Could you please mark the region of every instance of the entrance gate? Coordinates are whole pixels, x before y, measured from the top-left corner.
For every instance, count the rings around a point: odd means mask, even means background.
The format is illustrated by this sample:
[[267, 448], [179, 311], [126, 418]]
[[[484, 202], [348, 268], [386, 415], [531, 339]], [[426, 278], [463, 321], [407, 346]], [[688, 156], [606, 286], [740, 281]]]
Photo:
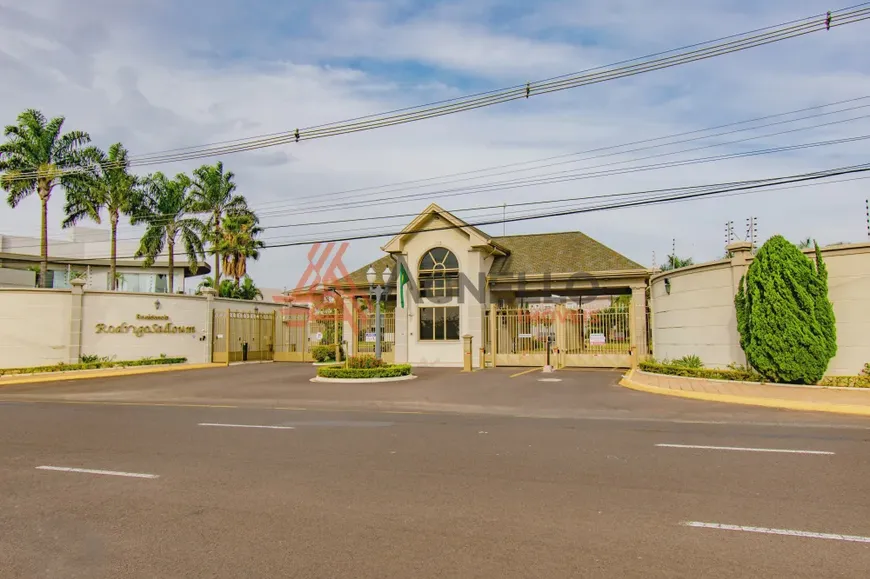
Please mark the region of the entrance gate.
[[550, 353], [550, 364], [554, 366], [597, 367], [630, 367], [632, 362], [631, 308], [595, 311], [571, 310], [559, 306], [550, 310], [510, 309], [490, 309], [485, 315], [484, 332], [485, 354], [490, 364], [497, 366], [542, 366], [546, 364], [548, 348]]
[[223, 311], [213, 310], [213, 361], [226, 363], [240, 361], [272, 360], [274, 355], [276, 314], [247, 311], [237, 311], [229, 310]]
[[247, 311], [213, 310], [212, 332], [213, 340], [212, 361], [219, 363], [265, 360], [289, 362], [312, 362], [311, 347], [319, 345], [337, 346], [342, 340], [342, 320], [340, 311], [312, 312], [295, 307], [293, 313], [263, 313]]
[[[356, 325], [356, 336], [357, 340], [355, 352], [362, 355], [374, 355], [376, 347], [375, 337], [376, 333], [376, 320], [374, 312], [360, 311], [357, 316]], [[381, 318], [382, 325], [381, 334], [382, 358], [386, 363], [392, 364], [394, 360], [395, 332], [395, 310], [382, 311]]]

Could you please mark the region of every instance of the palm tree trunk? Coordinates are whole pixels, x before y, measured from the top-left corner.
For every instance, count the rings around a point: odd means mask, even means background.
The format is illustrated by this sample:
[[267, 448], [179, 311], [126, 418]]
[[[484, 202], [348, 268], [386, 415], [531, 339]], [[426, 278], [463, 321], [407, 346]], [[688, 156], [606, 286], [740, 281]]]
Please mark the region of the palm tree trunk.
[[111, 214], [111, 240], [110, 275], [109, 273], [110, 280], [109, 289], [114, 292], [117, 288], [117, 270], [116, 266], [117, 258], [117, 228], [119, 217], [118, 212], [116, 211]]
[[173, 295], [174, 291], [174, 239], [170, 238], [168, 242], [168, 293]]
[[48, 194], [40, 190], [41, 210], [41, 253], [40, 276], [40, 288], [47, 288], [48, 252], [48, 230], [47, 228]]
[[[220, 269], [220, 255], [215, 251], [215, 267], [214, 271], [215, 287], [219, 292], [221, 274]], [[220, 232], [220, 214], [215, 212], [214, 219], [215, 226], [214, 233], [214, 238], [212, 241], [213, 247], [217, 245]]]

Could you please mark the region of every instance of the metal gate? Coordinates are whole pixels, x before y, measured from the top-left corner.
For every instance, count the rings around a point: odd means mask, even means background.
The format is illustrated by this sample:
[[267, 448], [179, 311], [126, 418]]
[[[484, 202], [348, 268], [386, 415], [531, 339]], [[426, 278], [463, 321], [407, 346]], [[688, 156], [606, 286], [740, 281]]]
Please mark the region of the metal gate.
[[561, 307], [548, 310], [510, 309], [491, 309], [484, 315], [484, 353], [491, 366], [541, 366], [546, 365], [548, 348], [550, 353], [549, 363], [554, 366], [599, 367], [631, 367], [633, 345], [631, 329], [632, 308], [593, 311], [571, 310]]
[[272, 360], [274, 356], [276, 314], [272, 313], [261, 313], [254, 311], [214, 310], [212, 324], [213, 345], [212, 356], [213, 362], [225, 363], [243, 361]]
[[[356, 337], [357, 341], [355, 352], [362, 355], [375, 355], [376, 320], [374, 312], [360, 311], [357, 316], [356, 325]], [[381, 334], [382, 357], [385, 362], [394, 363], [395, 331], [395, 310], [382, 311], [381, 318], [382, 325]]]

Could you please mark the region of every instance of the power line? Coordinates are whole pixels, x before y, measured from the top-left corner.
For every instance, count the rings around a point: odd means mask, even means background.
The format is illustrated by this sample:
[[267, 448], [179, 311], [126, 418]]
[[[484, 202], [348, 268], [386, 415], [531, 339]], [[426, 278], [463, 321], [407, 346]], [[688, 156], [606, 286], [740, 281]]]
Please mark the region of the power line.
[[[715, 184], [704, 186], [697, 186], [695, 191], [685, 191], [668, 196], [662, 195], [643, 199], [624, 201], [536, 214], [531, 216], [521, 216], [504, 219], [505, 222], [516, 222], [602, 211], [674, 202], [733, 193], [753, 191], [788, 184], [827, 179], [835, 176], [870, 172], [870, 163], [801, 174], [748, 181], [742, 184], [719, 187]], [[348, 236], [273, 244], [267, 244], [264, 249], [310, 245], [316, 243], [325, 243], [391, 237], [401, 234], [402, 229], [390, 232], [386, 231], [366, 235]], [[497, 218], [469, 223], [465, 226], [478, 227], [501, 223], [503, 218]], [[83, 264], [97, 260], [104, 261], [109, 258], [89, 258], [77, 259], [63, 258], [66, 262]], [[427, 229], [429, 231], [452, 230], [460, 227], [454, 225]], [[118, 259], [135, 259], [134, 255]], [[185, 252], [176, 252], [175, 255], [183, 256]], [[636, 196], [649, 192], [636, 192]]]
[[[252, 150], [289, 143], [335, 136], [408, 123], [467, 111], [530, 97], [631, 76], [736, 52], [836, 27], [859, 22], [870, 18], [870, 9], [861, 7], [870, 4], [866, 2], [857, 5], [823, 14], [697, 44], [656, 54], [651, 56], [671, 55], [657, 58], [643, 57], [575, 73], [464, 97], [328, 124], [236, 140], [228, 144], [213, 143], [199, 146], [187, 147], [181, 152], [166, 151], [130, 157], [130, 166], [141, 166], [201, 158]], [[619, 66], [625, 63], [634, 63], [627, 66]]]
[[[442, 198], [482, 193], [496, 190], [501, 191], [532, 186], [563, 183], [580, 180], [700, 164], [738, 158], [743, 158], [803, 149], [856, 142], [870, 139], [870, 134], [852, 137], [785, 146], [683, 160], [670, 161], [617, 169], [587, 172], [563, 171], [526, 178], [487, 183], [465, 188], [457, 188], [425, 193], [391, 197], [341, 204], [337, 206], [327, 205], [296, 211], [297, 214], [318, 213], [332, 210], [337, 207], [345, 209], [353, 209], [400, 202], [404, 199], [413, 200], [438, 194]], [[263, 226], [264, 230], [279, 228], [316, 225], [338, 222], [334, 220], [324, 222], [288, 224], [269, 226]], [[613, 165], [609, 163], [588, 168], [586, 169]], [[119, 238], [125, 242], [139, 238]], [[645, 158], [658, 157], [663, 155], [653, 155]], [[35, 243], [30, 247], [38, 247]]]

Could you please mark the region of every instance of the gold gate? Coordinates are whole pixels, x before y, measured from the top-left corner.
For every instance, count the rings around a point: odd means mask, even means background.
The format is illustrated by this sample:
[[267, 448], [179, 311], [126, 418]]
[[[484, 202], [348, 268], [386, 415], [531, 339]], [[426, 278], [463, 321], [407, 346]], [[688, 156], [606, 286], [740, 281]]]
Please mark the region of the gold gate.
[[556, 336], [555, 312], [543, 310], [515, 309], [496, 310], [495, 319], [495, 338], [494, 343], [496, 365], [513, 366], [541, 366], [546, 365], [548, 342], [552, 348]]
[[[357, 316], [356, 325], [356, 352], [362, 355], [375, 355], [376, 320], [374, 312], [360, 311]], [[381, 313], [382, 330], [381, 335], [382, 357], [385, 362], [394, 363], [395, 331], [395, 310], [388, 310]]]
[[548, 347], [550, 351], [550, 364], [554, 366], [599, 367], [630, 367], [632, 363], [631, 309], [591, 311], [569, 310], [561, 306], [550, 310], [508, 309], [491, 309], [484, 315], [483, 344], [486, 359], [497, 366], [542, 366], [546, 364]]
[[631, 367], [631, 311], [627, 308], [620, 310], [604, 310], [598, 311], [564, 310], [564, 322], [558, 345], [561, 365], [583, 367]]
[[274, 355], [276, 315], [272, 313], [261, 313], [254, 311], [214, 310], [212, 323], [213, 349], [212, 362], [226, 363], [242, 361], [272, 360]]
[[276, 344], [274, 357], [275, 361], [290, 362], [310, 362], [314, 360], [310, 354], [309, 333], [309, 312], [305, 311], [281, 315], [276, 330]]

